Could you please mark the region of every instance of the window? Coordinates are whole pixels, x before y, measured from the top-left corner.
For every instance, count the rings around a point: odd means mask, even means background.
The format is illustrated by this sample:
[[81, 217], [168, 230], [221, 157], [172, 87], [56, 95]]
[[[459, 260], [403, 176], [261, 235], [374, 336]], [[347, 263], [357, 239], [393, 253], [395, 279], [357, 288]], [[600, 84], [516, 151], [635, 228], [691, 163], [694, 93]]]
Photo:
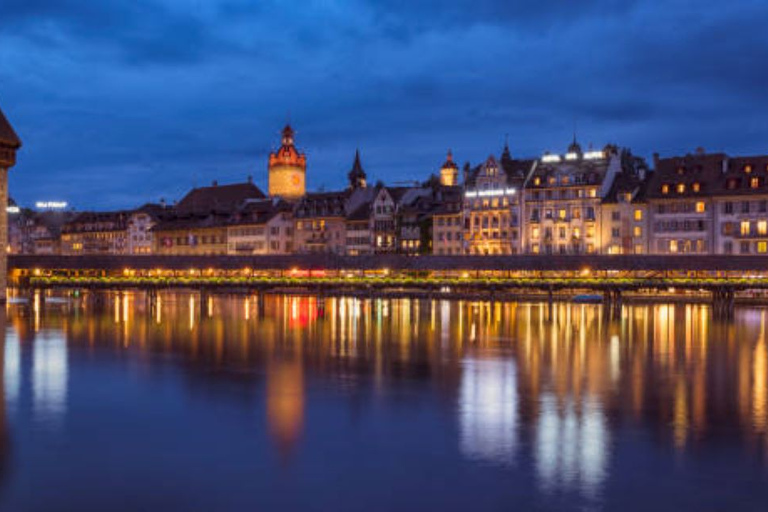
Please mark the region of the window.
[[641, 237], [642, 235], [642, 228], [639, 226], [635, 226], [633, 229], [633, 236], [637, 238]]
[[766, 253], [768, 250], [768, 242], [762, 241], [757, 243], [757, 252], [760, 253]]
[[757, 222], [757, 231], [759, 235], [763, 236], [768, 235], [768, 222], [764, 220], [762, 220]]
[[750, 209], [750, 206], [749, 201], [743, 201], [742, 204], [742, 213], [749, 213]]
[[621, 218], [620, 213], [621, 212], [615, 211], [614, 211], [611, 216], [613, 221], [620, 221]]
[[539, 238], [540, 232], [539, 228], [540, 227], [536, 226], [532, 228], [532, 238]]
[[750, 222], [748, 221], [742, 221], [740, 225], [740, 234], [743, 236], [748, 236], [750, 233]]
[[567, 210], [565, 209], [560, 209], [558, 213], [558, 215], [561, 220], [565, 220], [567, 216]]
[[748, 241], [742, 241], [740, 244], [740, 250], [741, 254], [747, 254], [751, 251], [749, 249], [749, 245], [750, 245]]
[[669, 243], [669, 252], [672, 253], [677, 253], [678, 251], [678, 245], [677, 240], [670, 240]]
[[661, 187], [661, 193], [664, 194], [668, 194], [669, 192], [669, 185], [667, 184], [663, 184]]
[[724, 206], [724, 213], [727, 214], [732, 214], [734, 209], [733, 208], [733, 203], [729, 201], [730, 202], [725, 202], [723, 206]]
[[731, 241], [726, 241], [724, 244], [723, 248], [723, 252], [726, 254], [732, 254], [733, 252], [733, 245]]
[[676, 190], [678, 194], [682, 194], [685, 193], [686, 187], [684, 183], [680, 183], [676, 185]]
[[573, 231], [573, 238], [575, 239], [579, 239], [580, 237], [580, 229], [578, 228], [574, 228]]
[[705, 204], [703, 201], [698, 201], [700, 202], [696, 202], [695, 207], [695, 211], [698, 213], [704, 213], [706, 209]]
[[743, 169], [745, 174], [749, 174], [752, 172], [753, 168], [751, 164], [746, 164]]
[[642, 221], [643, 217], [643, 211], [640, 209], [636, 209], [634, 212], [634, 220], [637, 221]]
[[540, 177], [535, 177], [534, 180], [534, 185], [536, 186], [540, 186], [541, 182], [541, 181]]
[[697, 193], [700, 192], [701, 187], [699, 182], [694, 182], [692, 185], [692, 191]]
[[621, 237], [620, 236], [620, 228], [612, 228], [612, 237], [617, 238]]

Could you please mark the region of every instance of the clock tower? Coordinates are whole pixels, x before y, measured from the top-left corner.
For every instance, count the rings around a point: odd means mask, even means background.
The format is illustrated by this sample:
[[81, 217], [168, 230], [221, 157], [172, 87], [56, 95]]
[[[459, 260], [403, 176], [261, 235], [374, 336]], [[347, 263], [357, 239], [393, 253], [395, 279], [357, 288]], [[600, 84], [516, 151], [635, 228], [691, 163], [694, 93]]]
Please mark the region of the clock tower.
[[298, 152], [294, 144], [294, 131], [290, 125], [286, 125], [282, 133], [282, 146], [275, 152], [270, 153], [268, 168], [268, 188], [269, 196], [279, 196], [287, 200], [297, 200], [304, 196], [306, 191], [306, 154]]

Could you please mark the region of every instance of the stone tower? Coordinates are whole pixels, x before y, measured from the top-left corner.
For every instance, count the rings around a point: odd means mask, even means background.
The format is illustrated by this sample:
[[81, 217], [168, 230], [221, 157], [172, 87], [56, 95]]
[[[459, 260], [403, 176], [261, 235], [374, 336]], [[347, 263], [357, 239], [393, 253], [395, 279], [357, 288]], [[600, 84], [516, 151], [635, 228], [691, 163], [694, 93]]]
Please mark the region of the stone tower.
[[440, 183], [444, 186], [454, 186], [458, 185], [458, 165], [453, 161], [452, 152], [449, 150], [447, 154], [447, 159], [440, 171]]
[[268, 169], [268, 188], [269, 196], [279, 196], [287, 200], [297, 200], [304, 196], [306, 191], [306, 155], [298, 152], [294, 144], [294, 132], [290, 125], [286, 125], [283, 130], [281, 147], [275, 152], [270, 153]]
[[7, 273], [8, 217], [7, 216], [8, 194], [8, 186], [7, 175], [8, 171], [16, 162], [16, 152], [21, 146], [21, 142], [17, 135], [3, 114], [0, 109], [0, 241], [2, 245], [0, 245], [0, 302], [5, 303], [6, 299]]
[[357, 150], [355, 156], [354, 162], [352, 168], [348, 174], [349, 185], [350, 189], [354, 189], [365, 188], [367, 184], [366, 180], [367, 178], [366, 174], [361, 164], [359, 150]]

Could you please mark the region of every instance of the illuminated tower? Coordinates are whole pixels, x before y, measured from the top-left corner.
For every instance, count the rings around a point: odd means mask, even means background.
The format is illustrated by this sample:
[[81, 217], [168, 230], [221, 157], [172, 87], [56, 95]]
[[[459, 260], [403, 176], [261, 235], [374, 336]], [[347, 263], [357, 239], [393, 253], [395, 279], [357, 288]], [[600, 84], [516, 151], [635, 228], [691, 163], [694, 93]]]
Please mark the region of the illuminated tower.
[[7, 174], [9, 169], [16, 164], [16, 152], [21, 146], [21, 141], [0, 110], [0, 244], [0, 302], [4, 303], [6, 301], [7, 267], [8, 223], [7, 215], [8, 195], [8, 187]]
[[276, 152], [270, 153], [268, 171], [268, 190], [270, 196], [279, 196], [287, 200], [296, 200], [305, 195], [306, 189], [305, 179], [306, 173], [306, 155], [298, 152], [294, 145], [294, 132], [290, 125], [286, 125], [283, 130], [282, 145]]
[[451, 151], [449, 150], [447, 154], [447, 159], [440, 171], [440, 183], [444, 186], [454, 186], [458, 185], [458, 166], [453, 160]]

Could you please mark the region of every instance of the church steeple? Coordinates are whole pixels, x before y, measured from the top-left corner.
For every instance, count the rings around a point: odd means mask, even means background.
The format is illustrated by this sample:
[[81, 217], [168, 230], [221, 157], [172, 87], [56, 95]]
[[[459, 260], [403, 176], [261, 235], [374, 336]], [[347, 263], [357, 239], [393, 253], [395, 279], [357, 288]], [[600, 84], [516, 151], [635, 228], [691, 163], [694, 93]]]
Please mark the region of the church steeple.
[[349, 186], [352, 189], [365, 188], [367, 184], [366, 182], [367, 176], [361, 164], [359, 149], [357, 149], [355, 155], [353, 166], [348, 174]]

